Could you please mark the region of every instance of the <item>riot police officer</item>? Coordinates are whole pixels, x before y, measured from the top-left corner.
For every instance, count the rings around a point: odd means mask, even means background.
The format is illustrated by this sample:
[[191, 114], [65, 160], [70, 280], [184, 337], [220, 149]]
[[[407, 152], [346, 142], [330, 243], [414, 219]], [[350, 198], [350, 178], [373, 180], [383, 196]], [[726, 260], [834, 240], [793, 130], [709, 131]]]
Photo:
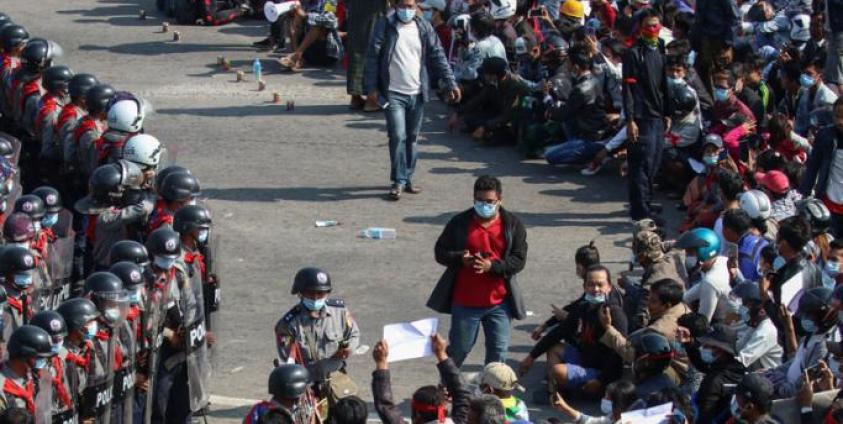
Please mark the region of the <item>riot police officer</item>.
[[[74, 75], [68, 86], [68, 91], [70, 102], [62, 108], [54, 127], [52, 136], [55, 144], [59, 145], [62, 164], [60, 172], [66, 179], [70, 176], [70, 164], [76, 153], [76, 146], [72, 142], [72, 135], [81, 119], [85, 116], [87, 112], [85, 105], [87, 91], [100, 83], [94, 75], [82, 73]], [[70, 185], [62, 185], [63, 192], [67, 198]], [[46, 141], [45, 137], [42, 141]]]
[[100, 138], [95, 141], [95, 149], [94, 166], [115, 162], [121, 158], [124, 145], [129, 138], [142, 131], [145, 116], [144, 105], [141, 99], [131, 93], [122, 91], [116, 93], [109, 103], [107, 110], [107, 129]]
[[29, 216], [35, 231], [34, 239], [31, 248], [37, 252], [41, 257], [46, 257], [47, 249], [47, 244], [46, 235], [42, 231], [42, 219], [46, 214], [46, 208], [42, 199], [34, 194], [27, 194], [18, 198], [15, 202], [13, 212], [16, 213], [21, 213]]
[[0, 254], [0, 273], [4, 278], [3, 284], [7, 296], [6, 301], [6, 307], [3, 313], [4, 329], [3, 340], [8, 341], [12, 332], [21, 326], [28, 323], [33, 313], [33, 304], [37, 303], [37, 299], [33, 299], [33, 294], [35, 259], [30, 250], [19, 246], [10, 246], [4, 248]]
[[3, 49], [3, 60], [0, 64], [0, 108], [2, 112], [5, 126], [14, 124], [13, 115], [11, 109], [10, 89], [13, 75], [20, 66], [20, 55], [29, 38], [29, 34], [23, 26], [13, 23], [4, 26], [0, 35], [0, 43]]
[[139, 242], [134, 240], [122, 240], [112, 245], [112, 246], [109, 252], [109, 262], [112, 265], [118, 262], [125, 261], [131, 262], [137, 264], [143, 271], [149, 266], [150, 262], [149, 255], [145, 246]]
[[40, 198], [45, 206], [45, 215], [40, 219], [41, 227], [40, 235], [36, 238], [36, 249], [46, 251], [45, 256], [53, 286], [53, 300], [50, 304], [55, 307], [63, 300], [69, 298], [71, 277], [73, 266], [74, 238], [75, 234], [72, 228], [72, 215], [63, 208], [60, 192], [51, 186], [42, 186], [33, 190], [32, 194]]
[[216, 276], [210, 273], [207, 266], [206, 257], [203, 251], [207, 251], [212, 221], [209, 211], [202, 205], [186, 205], [178, 210], [175, 214], [173, 222], [173, 229], [180, 234], [183, 254], [181, 258], [187, 269], [189, 277], [202, 285], [207, 334], [210, 346], [214, 344], [213, 327], [211, 317], [219, 308], [220, 290]]
[[[140, 423], [143, 419], [146, 400], [146, 373], [139, 379], [140, 374], [136, 373], [145, 362], [145, 356], [140, 356], [144, 343], [141, 330], [148, 321], [148, 315], [145, 310], [147, 297], [144, 283], [143, 272], [139, 265], [128, 261], [123, 261], [113, 264], [108, 271], [120, 278], [127, 293], [128, 305], [128, 311], [121, 335], [125, 346], [131, 341], [135, 351], [131, 359], [133, 365], [136, 372], [133, 386], [130, 390], [126, 390], [122, 397], [125, 402], [131, 402], [133, 414], [132, 422]], [[119, 401], [121, 397], [116, 394], [115, 401]], [[131, 340], [125, 336], [129, 334], [133, 335]], [[117, 393], [117, 384], [114, 389]]]
[[93, 354], [93, 341], [99, 331], [99, 312], [91, 300], [79, 297], [67, 300], [60, 305], [56, 311], [61, 315], [67, 325], [67, 334], [64, 345], [66, 351], [65, 362], [66, 369], [65, 373], [69, 380], [72, 394], [78, 411], [81, 406], [81, 398], [83, 391], [87, 386], [87, 370], [92, 360]]
[[244, 424], [255, 424], [265, 419], [268, 415], [276, 412], [287, 416], [290, 422], [297, 424], [308, 424], [312, 422], [315, 409], [311, 398], [307, 393], [310, 382], [310, 375], [306, 368], [296, 364], [284, 364], [273, 369], [268, 380], [268, 393], [273, 397], [269, 400], [261, 402], [253, 406], [244, 420]]
[[[47, 260], [48, 239], [49, 235], [42, 230], [41, 221], [46, 212], [43, 202], [38, 196], [30, 194], [21, 196], [15, 203], [14, 213], [8, 222], [12, 228], [9, 237], [16, 238], [15, 242], [21, 243], [28, 246], [35, 259], [36, 268], [34, 286], [39, 303], [35, 304], [36, 310], [41, 310], [47, 308], [52, 308], [58, 304], [53, 302], [61, 288], [53, 284]], [[30, 223], [34, 231], [31, 236], [29, 230], [16, 235], [15, 224], [19, 220], [18, 226], [28, 228]], [[26, 240], [19, 239], [20, 235], [25, 233]], [[29, 225], [26, 221], [21, 215], [25, 215], [29, 220]]]
[[[30, 39], [21, 54], [21, 68], [15, 72], [11, 85], [12, 89], [12, 108], [16, 120], [22, 128], [25, 135], [30, 138], [34, 136], [34, 120], [39, 108], [42, 92], [41, 79], [43, 71], [51, 66], [54, 54], [52, 42], [39, 38]], [[24, 144], [24, 150], [28, 159], [27, 163], [33, 166], [38, 150], [38, 144], [29, 142]]]
[[[299, 296], [300, 302], [279, 320], [275, 327], [278, 354], [281, 361], [286, 362], [290, 359], [305, 366], [310, 370], [313, 380], [319, 383], [325, 381], [331, 373], [345, 370], [345, 361], [359, 345], [359, 328], [341, 299], [329, 299], [328, 295], [333, 290], [329, 274], [319, 268], [309, 267], [300, 270], [295, 276], [291, 293]], [[324, 397], [328, 393], [319, 393]]]
[[173, 172], [167, 174], [161, 181], [160, 185], [157, 187], [159, 198], [151, 215], [148, 230], [150, 233], [163, 225], [172, 225], [173, 220], [173, 216], [178, 209], [194, 201], [196, 197], [201, 194], [198, 179], [188, 172]]
[[80, 192], [84, 192], [84, 184], [96, 167], [95, 162], [96, 155], [95, 150], [95, 143], [102, 135], [106, 128], [107, 107], [116, 92], [109, 84], [98, 84], [88, 89], [85, 96], [85, 103], [87, 114], [79, 122], [73, 134], [72, 140], [76, 147], [75, 154], [70, 159], [72, 168], [76, 170], [80, 181], [83, 185], [79, 187]]
[[[66, 323], [62, 315], [55, 311], [41, 311], [32, 317], [31, 324], [44, 330], [50, 336], [52, 351], [54, 355], [43, 372], [48, 372], [50, 379], [49, 383], [52, 395], [50, 401], [50, 413], [45, 417], [51, 422], [62, 423], [73, 423], [76, 415], [76, 406], [77, 396], [71, 384], [72, 376], [67, 373], [65, 364], [68, 352], [64, 344], [68, 333]], [[43, 386], [38, 390], [44, 390]]]
[[24, 408], [33, 416], [37, 415], [35, 382], [33, 375], [46, 368], [49, 358], [53, 355], [50, 337], [43, 329], [30, 325], [24, 325], [13, 332], [8, 342], [8, 359], [0, 371], [0, 410], [14, 407]]
[[33, 124], [33, 130], [34, 138], [40, 141], [38, 172], [41, 177], [53, 184], [58, 183], [59, 176], [58, 172], [61, 161], [61, 145], [54, 136], [54, 128], [59, 118], [61, 111], [68, 102], [69, 84], [74, 76], [73, 72], [69, 67], [62, 65], [50, 67], [43, 72], [42, 85], [46, 92], [42, 97]]

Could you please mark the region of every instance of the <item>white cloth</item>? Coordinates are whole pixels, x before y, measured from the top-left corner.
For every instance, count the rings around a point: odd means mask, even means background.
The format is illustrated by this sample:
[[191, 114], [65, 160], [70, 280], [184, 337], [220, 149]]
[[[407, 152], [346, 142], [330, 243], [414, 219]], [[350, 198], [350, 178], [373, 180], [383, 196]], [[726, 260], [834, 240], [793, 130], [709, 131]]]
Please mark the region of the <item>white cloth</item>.
[[770, 369], [781, 365], [782, 361], [783, 349], [778, 343], [778, 337], [776, 328], [770, 319], [764, 319], [758, 326], [754, 328], [747, 326], [746, 331], [741, 334], [737, 342], [737, 347], [738, 353], [737, 358], [745, 367], [749, 367], [754, 364], [758, 366], [762, 369]]
[[421, 74], [422, 46], [421, 39], [418, 27], [414, 20], [409, 23], [405, 24], [399, 22], [397, 29], [398, 31], [398, 36], [395, 47], [389, 67], [389, 74], [390, 78], [389, 87], [389, 91], [393, 91], [405, 95], [415, 95], [421, 93]]
[[729, 297], [731, 288], [729, 283], [730, 279], [727, 265], [728, 259], [723, 256], [718, 256], [714, 264], [710, 270], [703, 274], [701, 281], [686, 291], [683, 297], [683, 301], [688, 304], [699, 301], [699, 306], [697, 312], [703, 315], [711, 322], [714, 320], [722, 322], [727, 311], [736, 309], [730, 306], [732, 302]]
[[831, 170], [827, 188], [827, 195], [830, 200], [837, 204], [843, 204], [843, 149], [835, 149], [835, 155], [831, 165]]

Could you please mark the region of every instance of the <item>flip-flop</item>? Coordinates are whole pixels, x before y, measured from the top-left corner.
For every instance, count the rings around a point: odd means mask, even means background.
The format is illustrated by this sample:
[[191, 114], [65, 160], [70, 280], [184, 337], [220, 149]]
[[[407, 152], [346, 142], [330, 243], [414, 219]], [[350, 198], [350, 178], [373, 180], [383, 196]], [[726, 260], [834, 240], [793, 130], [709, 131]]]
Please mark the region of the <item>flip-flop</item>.
[[289, 56], [286, 56], [280, 59], [279, 58], [279, 63], [282, 67], [291, 71], [297, 71], [301, 69], [302, 63], [301, 59], [294, 62]]

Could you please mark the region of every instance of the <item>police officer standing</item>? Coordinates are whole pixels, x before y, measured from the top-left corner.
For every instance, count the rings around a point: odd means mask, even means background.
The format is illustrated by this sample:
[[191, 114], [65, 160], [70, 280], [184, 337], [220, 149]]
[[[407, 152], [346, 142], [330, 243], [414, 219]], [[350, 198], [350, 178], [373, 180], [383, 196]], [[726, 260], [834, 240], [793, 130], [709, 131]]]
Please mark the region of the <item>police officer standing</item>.
[[99, 330], [98, 319], [100, 315], [95, 305], [91, 300], [84, 298], [74, 298], [64, 302], [58, 307], [57, 311], [63, 318], [67, 326], [67, 336], [64, 341], [65, 353], [65, 374], [68, 379], [78, 412], [81, 407], [83, 390], [87, 387], [87, 370], [92, 361], [93, 353], [93, 342]]
[[307, 394], [307, 390], [310, 383], [309, 374], [306, 368], [296, 364], [284, 364], [277, 367], [271, 372], [268, 382], [268, 393], [273, 397], [269, 400], [261, 402], [253, 406], [243, 421], [244, 424], [255, 424], [268, 421], [271, 416], [277, 414], [285, 416], [294, 424], [309, 424], [313, 422], [315, 410]]
[[8, 345], [9, 357], [0, 371], [0, 411], [14, 407], [27, 409], [34, 417], [37, 411], [35, 402], [36, 390], [33, 375], [46, 368], [49, 358], [53, 355], [49, 336], [43, 329], [30, 325], [24, 325], [16, 330], [10, 337]]
[[7, 341], [14, 330], [29, 322], [33, 312], [32, 303], [33, 274], [35, 267], [35, 258], [27, 248], [16, 246], [5, 247], [0, 255], [0, 272], [4, 278], [4, 288], [7, 295], [6, 302], [6, 307], [3, 313], [3, 320], [4, 324], [3, 339]]
[[[359, 328], [341, 299], [327, 299], [332, 289], [331, 279], [326, 272], [318, 268], [308, 267], [300, 270], [295, 277], [291, 293], [300, 297], [300, 302], [279, 320], [275, 327], [278, 354], [281, 361], [286, 362], [290, 359], [308, 368], [314, 381], [323, 383], [330, 374], [339, 371], [344, 372], [347, 359], [358, 346], [360, 337]], [[328, 393], [319, 393], [324, 398]]]
[[57, 311], [41, 311], [33, 316], [31, 324], [42, 329], [50, 336], [52, 351], [54, 355], [43, 372], [49, 372], [50, 384], [52, 395], [50, 400], [51, 408], [50, 412], [51, 422], [62, 423], [75, 423], [77, 394], [73, 390], [71, 383], [71, 376], [66, 372], [67, 368], [65, 364], [68, 352], [64, 345], [64, 341], [67, 336], [67, 326], [63, 317]]

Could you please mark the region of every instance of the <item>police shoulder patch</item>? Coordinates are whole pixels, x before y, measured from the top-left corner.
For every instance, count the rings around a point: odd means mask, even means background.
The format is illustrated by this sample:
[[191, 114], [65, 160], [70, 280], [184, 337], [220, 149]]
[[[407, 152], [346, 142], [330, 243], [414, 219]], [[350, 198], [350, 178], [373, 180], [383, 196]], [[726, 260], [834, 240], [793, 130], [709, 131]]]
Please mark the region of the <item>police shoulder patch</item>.
[[301, 310], [301, 305], [297, 305], [292, 308], [283, 316], [282, 321], [288, 323], [293, 321], [299, 314]]
[[333, 307], [341, 308], [345, 308], [345, 303], [343, 299], [333, 298], [331, 298], [326, 301], [326, 305]]

